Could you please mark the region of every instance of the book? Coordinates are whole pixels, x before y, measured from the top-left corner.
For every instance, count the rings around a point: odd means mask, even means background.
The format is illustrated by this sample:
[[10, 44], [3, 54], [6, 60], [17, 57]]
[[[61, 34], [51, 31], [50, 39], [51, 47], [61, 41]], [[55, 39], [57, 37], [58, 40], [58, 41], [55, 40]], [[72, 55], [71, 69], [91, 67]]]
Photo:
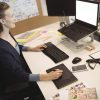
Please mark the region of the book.
[[62, 88], [63, 87], [71, 84], [72, 83], [77, 81], [78, 80], [72, 73], [64, 64], [59, 64], [61, 65], [58, 65], [54, 67], [47, 70], [46, 69], [47, 73], [48, 73], [55, 70], [56, 69], [64, 70], [63, 71], [63, 73], [61, 77], [55, 80], [53, 80], [54, 83], [58, 89]]

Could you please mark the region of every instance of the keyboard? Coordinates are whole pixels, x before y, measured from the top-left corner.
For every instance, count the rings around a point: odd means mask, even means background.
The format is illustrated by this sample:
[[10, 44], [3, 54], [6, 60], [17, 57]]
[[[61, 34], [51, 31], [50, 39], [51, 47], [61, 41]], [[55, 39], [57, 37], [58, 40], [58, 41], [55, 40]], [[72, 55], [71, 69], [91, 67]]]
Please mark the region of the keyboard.
[[69, 58], [69, 56], [58, 48], [53, 44], [53, 43], [49, 42], [45, 44], [47, 47], [48, 48], [45, 48], [42, 52], [50, 58], [56, 63], [57, 63], [64, 60]]

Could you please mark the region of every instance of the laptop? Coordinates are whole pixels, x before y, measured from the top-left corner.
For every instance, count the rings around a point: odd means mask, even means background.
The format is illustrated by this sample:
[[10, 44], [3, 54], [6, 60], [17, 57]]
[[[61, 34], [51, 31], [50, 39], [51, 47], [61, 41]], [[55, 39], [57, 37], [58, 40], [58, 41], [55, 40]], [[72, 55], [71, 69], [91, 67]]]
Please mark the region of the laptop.
[[76, 3], [76, 11], [75, 22], [69, 25], [70, 26], [65, 26], [62, 28], [58, 30], [60, 32], [66, 36], [73, 41], [76, 42], [87, 36], [88, 36], [96, 31], [97, 31], [98, 27], [98, 20], [99, 8], [99, 4], [98, 2], [90, 1], [77, 0]]

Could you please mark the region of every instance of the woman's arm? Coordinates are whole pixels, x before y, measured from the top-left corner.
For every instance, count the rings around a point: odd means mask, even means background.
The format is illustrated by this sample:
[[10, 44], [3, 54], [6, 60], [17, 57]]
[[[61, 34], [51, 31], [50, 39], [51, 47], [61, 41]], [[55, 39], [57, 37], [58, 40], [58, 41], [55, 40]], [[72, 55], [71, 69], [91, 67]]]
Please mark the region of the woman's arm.
[[63, 71], [59, 69], [54, 70], [56, 71], [52, 71], [47, 74], [40, 74], [40, 81], [49, 81], [57, 79], [61, 76], [62, 76]]
[[24, 46], [22, 47], [22, 51], [28, 51], [35, 52], [39, 52], [45, 49], [47, 46], [43, 44], [44, 45], [39, 45], [35, 47]]
[[55, 71], [51, 71], [50, 73], [46, 74], [30, 74], [29, 77], [29, 81], [48, 81], [57, 79], [61, 76], [63, 71], [58, 69]]

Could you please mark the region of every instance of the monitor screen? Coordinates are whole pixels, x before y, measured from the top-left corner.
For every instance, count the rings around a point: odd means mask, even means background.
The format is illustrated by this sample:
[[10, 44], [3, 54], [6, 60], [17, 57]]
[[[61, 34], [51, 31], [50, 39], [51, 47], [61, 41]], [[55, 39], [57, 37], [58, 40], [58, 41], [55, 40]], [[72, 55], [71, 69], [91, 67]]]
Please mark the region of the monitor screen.
[[75, 16], [76, 12], [76, 0], [41, 0], [42, 4], [43, 12], [44, 15], [53, 16]]
[[76, 19], [80, 20], [93, 25], [96, 26], [97, 24], [98, 10], [98, 4], [97, 3], [93, 3], [89, 2], [79, 1], [77, 0], [76, 3]]

